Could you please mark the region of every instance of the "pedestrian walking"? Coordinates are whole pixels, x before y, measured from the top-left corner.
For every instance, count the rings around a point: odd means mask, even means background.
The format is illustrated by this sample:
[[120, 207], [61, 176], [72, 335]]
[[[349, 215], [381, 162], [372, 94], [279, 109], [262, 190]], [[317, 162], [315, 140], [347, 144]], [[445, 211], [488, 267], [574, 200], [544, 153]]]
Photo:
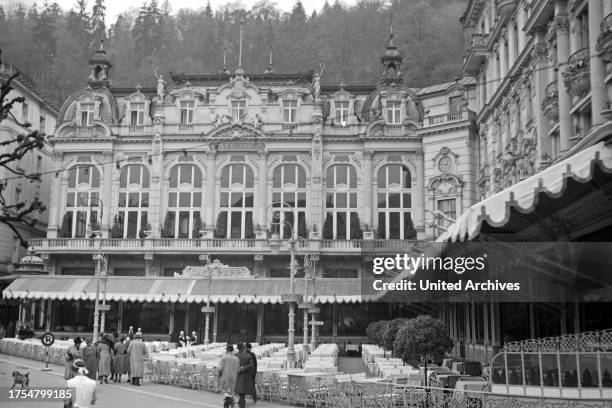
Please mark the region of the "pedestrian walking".
[[188, 338], [186, 336], [184, 331], [180, 331], [179, 337], [178, 338], [177, 347], [186, 347], [187, 345]]
[[65, 369], [65, 374], [64, 376], [66, 380], [73, 378], [75, 372], [72, 368], [73, 362], [77, 359], [82, 359], [82, 352], [80, 348], [82, 342], [80, 337], [76, 337], [74, 340], [74, 344], [70, 346], [67, 350], [66, 354]]
[[235, 393], [239, 395], [238, 404], [240, 408], [245, 408], [246, 403], [245, 396], [247, 394], [252, 395], [255, 393], [252, 378], [253, 363], [251, 355], [246, 352], [244, 343], [237, 344], [238, 352], [236, 355], [239, 361], [239, 368], [237, 378], [236, 380]]
[[85, 342], [86, 342], [86, 346], [83, 350], [83, 359], [86, 365], [87, 373], [87, 377], [95, 381], [96, 379], [98, 368], [98, 362], [99, 354], [97, 348], [93, 346], [91, 338], [87, 338]]
[[252, 346], [249, 342], [246, 345], [246, 352], [251, 356], [252, 360], [253, 369], [252, 370], [252, 382], [253, 392], [252, 396], [253, 400], [253, 404], [257, 402], [256, 384], [257, 366], [257, 360], [256, 356], [254, 352], [252, 352]]
[[105, 334], [99, 342], [98, 345], [98, 377], [100, 384], [104, 383], [108, 384], [108, 377], [111, 373], [111, 365], [113, 354], [113, 343], [110, 336]]
[[229, 343], [226, 348], [226, 354], [221, 359], [219, 364], [218, 373], [221, 384], [221, 389], [224, 394], [224, 408], [227, 408], [234, 405], [234, 394], [239, 367], [239, 358], [233, 355], [234, 347]]
[[142, 333], [136, 333], [134, 341], [130, 343], [128, 348], [127, 353], [129, 357], [130, 369], [130, 376], [132, 384], [135, 385], [140, 386], [140, 380], [144, 375], [144, 361], [148, 356], [148, 352], [146, 346], [142, 340]]
[[96, 403], [96, 381], [87, 377], [88, 372], [85, 361], [81, 359], [75, 359], [71, 365], [71, 369], [75, 376], [67, 381], [67, 387], [71, 388], [75, 390], [70, 399], [64, 402], [64, 407], [81, 408], [88, 408]]
[[123, 335], [120, 340], [115, 344], [114, 349], [114, 359], [115, 375], [114, 382], [121, 382], [121, 378], [123, 374], [127, 373], [127, 352], [126, 339]]

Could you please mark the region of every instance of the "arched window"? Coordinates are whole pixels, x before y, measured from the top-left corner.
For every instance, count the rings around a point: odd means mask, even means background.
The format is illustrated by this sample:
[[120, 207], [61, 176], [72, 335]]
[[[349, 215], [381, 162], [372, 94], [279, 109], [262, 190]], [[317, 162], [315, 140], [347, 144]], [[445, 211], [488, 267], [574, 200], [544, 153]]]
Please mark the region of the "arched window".
[[411, 217], [412, 198], [411, 195], [411, 175], [408, 169], [404, 166], [399, 164], [386, 165], [379, 169], [378, 174], [377, 196], [378, 202], [378, 224], [377, 235], [379, 239], [414, 239], [416, 235]]
[[180, 164], [173, 167], [170, 172], [168, 198], [168, 204], [166, 216], [163, 227], [162, 236], [166, 238], [198, 238], [201, 227], [202, 187], [202, 174], [200, 169], [196, 166], [192, 164]]
[[[295, 164], [283, 164], [275, 168], [273, 175], [272, 198], [274, 207], [280, 207], [284, 204], [285, 222], [289, 223], [296, 235], [307, 239], [306, 208], [306, 173], [302, 166]], [[291, 238], [291, 229], [284, 223], [280, 228], [280, 238], [287, 239]]]
[[332, 165], [327, 169], [326, 178], [326, 217], [323, 234], [325, 239], [361, 239], [362, 231], [360, 225], [357, 209], [357, 180], [356, 171], [353, 166], [345, 164]]
[[86, 237], [86, 234], [99, 229], [98, 218], [100, 178], [100, 174], [97, 168], [92, 165], [78, 165], [69, 169], [68, 176], [68, 183], [66, 195], [65, 211], [60, 232], [60, 237], [71, 238], [77, 238]]
[[222, 169], [221, 177], [220, 200], [220, 211], [217, 220], [215, 232], [215, 237], [220, 238], [229, 238], [250, 239], [255, 237], [253, 225], [254, 185], [254, 175], [252, 170], [247, 164], [230, 164]]
[[117, 217], [114, 222], [112, 233], [113, 238], [133, 238], [144, 237], [143, 232], [147, 229], [148, 219], [150, 178], [148, 169], [144, 166], [139, 164], [130, 164], [121, 168], [120, 177], [118, 210]]

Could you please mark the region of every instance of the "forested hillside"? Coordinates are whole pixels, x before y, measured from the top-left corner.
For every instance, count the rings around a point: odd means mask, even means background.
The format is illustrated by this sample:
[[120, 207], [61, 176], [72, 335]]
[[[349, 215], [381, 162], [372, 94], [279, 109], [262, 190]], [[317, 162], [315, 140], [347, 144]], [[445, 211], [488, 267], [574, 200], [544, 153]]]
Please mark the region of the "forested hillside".
[[463, 50], [460, 18], [466, 0], [397, 0], [391, 1], [363, 0], [351, 7], [335, 2], [307, 15], [301, 2], [297, 0], [291, 12], [285, 13], [278, 9], [275, 2], [264, 0], [247, 10], [233, 3], [214, 11], [209, 5], [198, 10], [190, 9], [173, 10], [171, 1], [148, 0], [138, 12], [124, 13], [115, 21], [107, 21], [104, 0], [88, 5], [85, 0], [78, 0], [73, 9], [64, 11], [55, 3], [36, 4], [28, 8], [15, 6], [8, 10], [0, 8], [0, 47], [3, 51], [3, 60], [18, 67], [34, 80], [42, 91], [59, 104], [71, 93], [85, 86], [87, 78], [87, 60], [94, 52], [102, 37], [114, 65], [112, 76], [113, 86], [154, 86], [154, 67], [159, 66], [161, 72], [216, 73], [222, 65], [225, 48], [228, 68], [233, 72], [238, 62], [239, 21], [244, 20], [243, 65], [246, 72], [262, 72], [268, 67], [271, 49], [275, 72], [299, 72], [323, 69], [322, 83], [327, 84], [366, 84], [376, 82], [380, 72], [379, 58], [387, 41], [392, 17], [395, 42], [405, 57], [401, 73], [410, 86], [418, 87], [452, 80], [460, 71]]

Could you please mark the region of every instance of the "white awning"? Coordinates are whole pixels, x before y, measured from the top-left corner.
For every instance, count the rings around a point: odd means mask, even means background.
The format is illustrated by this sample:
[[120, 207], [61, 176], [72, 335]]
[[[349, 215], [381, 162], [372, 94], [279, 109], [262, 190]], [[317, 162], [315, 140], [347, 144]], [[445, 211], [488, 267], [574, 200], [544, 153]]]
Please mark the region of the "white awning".
[[509, 221], [511, 207], [521, 213], [531, 213], [537, 205], [537, 195], [542, 192], [554, 198], [562, 195], [566, 187], [568, 178], [584, 183], [592, 179], [595, 167], [598, 164], [605, 172], [612, 172], [612, 146], [602, 142], [585, 149], [531, 177], [516, 184], [472, 206], [457, 219], [437, 240], [439, 242], [453, 242], [473, 239], [478, 235], [483, 221], [494, 227], [501, 227]]
[[[205, 279], [194, 277], [175, 277], [171, 278], [151, 277], [121, 277], [113, 276], [106, 279], [106, 297], [107, 301], [205, 303], [209, 296], [212, 303], [282, 303], [281, 296], [290, 292], [290, 280], [281, 278], [277, 279]], [[1, 293], [5, 299], [30, 299], [73, 300], [94, 301], [96, 296], [96, 278], [89, 276], [19, 276]], [[315, 303], [358, 303], [364, 301], [361, 292], [361, 280], [337, 280], [331, 279], [324, 282], [319, 281], [314, 290], [310, 284], [308, 300]], [[304, 294], [304, 281], [297, 278], [294, 283], [295, 294]]]

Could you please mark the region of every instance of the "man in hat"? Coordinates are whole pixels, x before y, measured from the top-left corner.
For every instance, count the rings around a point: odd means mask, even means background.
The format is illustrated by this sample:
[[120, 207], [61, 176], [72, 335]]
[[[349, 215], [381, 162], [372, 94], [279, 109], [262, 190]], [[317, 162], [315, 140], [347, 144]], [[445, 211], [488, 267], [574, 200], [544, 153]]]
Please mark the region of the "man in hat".
[[251, 355], [246, 352], [244, 343], [237, 344], [238, 352], [236, 355], [239, 361], [238, 375], [236, 381], [235, 391], [239, 396], [238, 404], [240, 408], [245, 408], [246, 403], [245, 396], [246, 394], [253, 395], [255, 394], [254, 385], [252, 379], [253, 364]]
[[127, 352], [130, 365], [130, 376], [132, 385], [140, 386], [140, 380], [144, 375], [144, 362], [148, 355], [148, 351], [142, 339], [142, 333], [138, 331], [135, 335], [135, 339], [129, 344]]
[[80, 359], [83, 357], [82, 352], [80, 348], [82, 342], [80, 337], [76, 337], [74, 340], [74, 344], [67, 349], [65, 363], [65, 379], [67, 380], [73, 378], [74, 372], [72, 368], [72, 364], [76, 359]]
[[250, 355], [252, 359], [252, 363], [253, 367], [252, 372], [253, 393], [252, 395], [253, 399], [253, 403], [257, 403], [256, 384], [257, 364], [257, 360], [256, 356], [254, 352], [252, 352], [252, 346], [249, 342], [246, 345], [246, 352]]
[[72, 362], [71, 369], [74, 373], [74, 377], [67, 381], [67, 387], [71, 388], [75, 390], [71, 397], [72, 407], [77, 408], [88, 408], [92, 405], [95, 405], [97, 397], [96, 394], [96, 381], [87, 377], [88, 371], [85, 362], [81, 359], [77, 359]]
[[221, 388], [224, 393], [224, 408], [227, 408], [234, 405], [234, 393], [239, 366], [239, 360], [233, 353], [234, 349], [232, 345], [228, 344], [226, 348], [226, 353], [220, 360], [218, 371], [218, 375], [221, 381]]

